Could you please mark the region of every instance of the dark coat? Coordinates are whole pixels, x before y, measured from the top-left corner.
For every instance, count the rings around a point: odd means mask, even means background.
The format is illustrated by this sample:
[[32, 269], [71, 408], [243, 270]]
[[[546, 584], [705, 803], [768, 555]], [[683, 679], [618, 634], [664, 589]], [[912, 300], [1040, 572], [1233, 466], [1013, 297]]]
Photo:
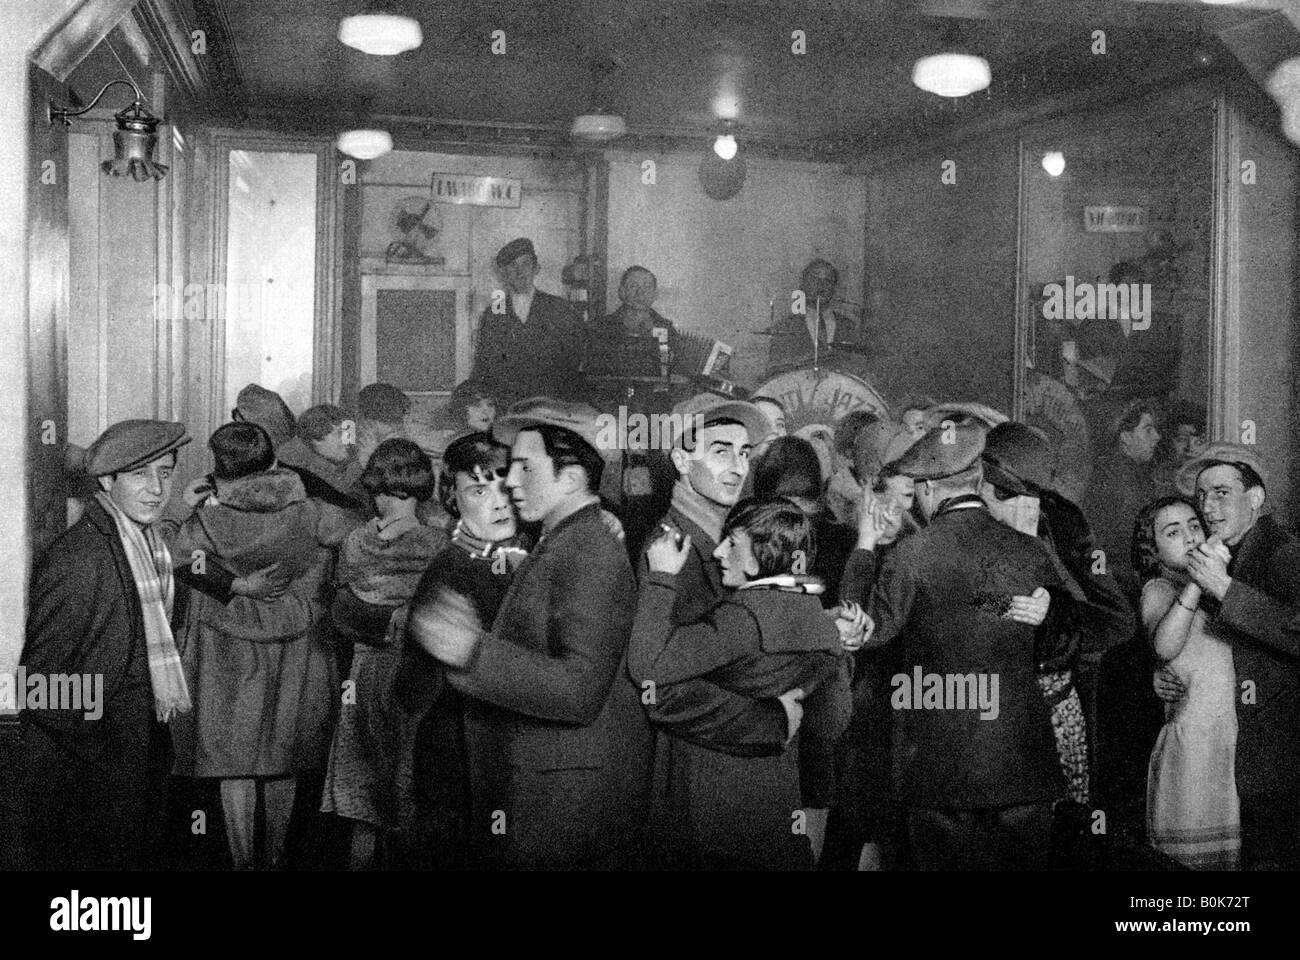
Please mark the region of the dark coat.
[[624, 547], [605, 527], [597, 502], [565, 518], [549, 531], [517, 571], [490, 634], [483, 634], [466, 669], [448, 671], [448, 681], [467, 697], [466, 731], [473, 800], [472, 841], [488, 864], [516, 868], [554, 868], [600, 862], [637, 841], [643, 828], [650, 773], [650, 735], [637, 689], [626, 674], [626, 652], [634, 605], [635, 584]]
[[489, 306], [480, 316], [472, 378], [486, 382], [492, 390], [501, 409], [518, 400], [536, 396], [548, 396], [563, 399], [582, 399], [584, 392], [579, 371], [584, 349], [584, 333], [581, 321], [564, 299], [536, 289], [525, 323], [514, 314], [513, 299], [507, 293], [505, 313], [494, 313]]
[[97, 502], [90, 502], [80, 520], [53, 542], [32, 573], [26, 639], [20, 664], [28, 674], [87, 674], [103, 676], [102, 718], [87, 721], [80, 712], [25, 710], [21, 715], [21, 740], [15, 752], [14, 787], [19, 810], [20, 861], [25, 867], [43, 869], [136, 869], [161, 822], [170, 752], [166, 728], [156, 722], [140, 600], [115, 523]]
[[[779, 869], [811, 868], [811, 849], [804, 833], [793, 831], [793, 816], [805, 806], [829, 806], [829, 799], [806, 798], [801, 780], [803, 743], [833, 744], [847, 724], [849, 707], [848, 672], [837, 629], [813, 596], [759, 588], [737, 591], [697, 622], [676, 627], [671, 620], [677, 577], [653, 572], [642, 586], [629, 655], [629, 670], [640, 687], [652, 682], [655, 696], [679, 683], [704, 677], [725, 689], [757, 699], [776, 697], [797, 686], [805, 690], [805, 717], [801, 732], [784, 753], [774, 757], [735, 757], [719, 751], [693, 750], [691, 764], [675, 764], [663, 798], [665, 833], [658, 838], [674, 860], [698, 867], [721, 865]], [[815, 752], [830, 763], [831, 751], [820, 749]]]
[[914, 669], [919, 666], [924, 674], [998, 677], [997, 719], [982, 719], [977, 709], [895, 709], [894, 766], [900, 797], [910, 806], [969, 809], [1047, 802], [1063, 796], [1064, 786], [1047, 709], [1036, 679], [1035, 630], [1001, 615], [1012, 595], [1030, 595], [1039, 585], [1058, 592], [1063, 586], [1048, 551], [1041, 542], [995, 520], [982, 505], [941, 512], [923, 529], [896, 544], [866, 581], [873, 584], [867, 609], [876, 624], [871, 646], [899, 642], [902, 675], [910, 688]]
[[1135, 462], [1116, 449], [1099, 456], [1094, 465], [1087, 492], [1081, 505], [1096, 539], [1096, 545], [1104, 551], [1106, 568], [1115, 578], [1134, 605], [1142, 585], [1131, 563], [1131, 545], [1136, 517], [1142, 507], [1163, 493], [1155, 478], [1152, 465]]
[[[674, 739], [739, 756], [777, 755], [783, 751], [788, 733], [788, 723], [784, 707], [774, 698], [753, 699], [723, 689], [710, 681], [698, 679], [675, 685], [657, 696], [654, 703], [646, 704], [646, 713], [662, 734], [657, 738], [656, 769], [661, 773], [672, 752], [682, 749], [661, 735], [670, 732]], [[720, 567], [711, 554], [718, 545], [703, 529], [672, 507], [662, 520], [691, 538], [691, 547], [685, 566], [676, 577], [676, 595], [670, 612], [675, 626], [700, 620], [730, 592], [722, 584]], [[648, 576], [648, 564], [643, 550], [638, 567], [638, 580], [644, 584]]]
[[[1300, 790], [1300, 629], [1300, 543], [1268, 516], [1261, 517], [1238, 544], [1228, 570], [1233, 580], [1214, 622], [1229, 628], [1239, 689], [1237, 700], [1238, 734], [1236, 752], [1236, 778], [1239, 794], [1246, 797], [1292, 794]], [[1253, 682], [1255, 703], [1244, 703], [1240, 683]]]

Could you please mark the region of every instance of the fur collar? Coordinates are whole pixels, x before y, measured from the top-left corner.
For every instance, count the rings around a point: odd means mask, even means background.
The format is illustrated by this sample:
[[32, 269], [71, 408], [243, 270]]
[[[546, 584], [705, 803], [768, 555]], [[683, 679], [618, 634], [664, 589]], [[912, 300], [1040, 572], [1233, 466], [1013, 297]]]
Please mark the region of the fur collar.
[[219, 481], [218, 501], [221, 505], [240, 511], [264, 513], [276, 512], [294, 503], [307, 500], [300, 476], [292, 470], [277, 467], [269, 470], [228, 481]]

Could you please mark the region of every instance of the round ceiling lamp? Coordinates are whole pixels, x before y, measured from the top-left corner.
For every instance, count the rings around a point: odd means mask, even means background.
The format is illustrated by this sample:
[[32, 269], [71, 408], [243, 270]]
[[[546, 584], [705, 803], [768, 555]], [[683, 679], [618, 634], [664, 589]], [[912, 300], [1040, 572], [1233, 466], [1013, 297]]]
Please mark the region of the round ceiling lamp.
[[714, 200], [723, 201], [731, 199], [739, 193], [745, 181], [747, 171], [744, 157], [737, 155], [727, 161], [718, 156], [713, 149], [706, 151], [699, 167], [699, 177], [705, 194]]
[[622, 116], [600, 112], [593, 112], [576, 116], [570, 128], [570, 134], [573, 138], [594, 143], [603, 143], [623, 136], [626, 132], [626, 122]]
[[713, 150], [719, 158], [725, 161], [732, 159], [737, 155], [738, 147], [734, 134], [728, 133], [718, 135], [713, 144]]
[[342, 152], [358, 159], [370, 160], [391, 152], [394, 146], [390, 134], [385, 131], [369, 129], [357, 129], [343, 132], [337, 140], [338, 149]]
[[1061, 151], [1049, 151], [1044, 154], [1041, 162], [1044, 170], [1052, 177], [1059, 177], [1064, 171], [1066, 165], [1064, 156]]
[[338, 40], [348, 46], [367, 54], [381, 56], [393, 56], [418, 47], [422, 44], [422, 33], [419, 22], [409, 17], [390, 14], [371, 13], [344, 17], [339, 23]]
[[988, 87], [991, 81], [991, 72], [988, 62], [984, 58], [968, 54], [956, 53], [944, 53], [919, 58], [913, 66], [912, 82], [921, 89], [944, 97], [955, 98], [963, 97]]

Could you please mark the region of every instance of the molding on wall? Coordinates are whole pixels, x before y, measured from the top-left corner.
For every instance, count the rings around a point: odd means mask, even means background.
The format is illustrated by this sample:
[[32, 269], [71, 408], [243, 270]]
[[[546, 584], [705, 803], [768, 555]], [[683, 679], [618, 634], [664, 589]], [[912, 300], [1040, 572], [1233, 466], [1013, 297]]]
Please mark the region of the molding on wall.
[[41, 69], [63, 84], [73, 71], [131, 10], [137, 0], [88, 0], [75, 8], [46, 34], [31, 53], [31, 60]]

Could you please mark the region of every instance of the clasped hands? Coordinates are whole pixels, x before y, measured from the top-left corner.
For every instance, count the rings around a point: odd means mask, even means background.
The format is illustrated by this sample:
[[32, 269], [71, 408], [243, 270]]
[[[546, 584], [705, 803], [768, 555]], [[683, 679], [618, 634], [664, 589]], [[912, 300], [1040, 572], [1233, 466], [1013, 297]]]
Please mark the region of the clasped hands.
[[1188, 573], [1204, 592], [1222, 601], [1232, 581], [1227, 571], [1227, 565], [1231, 558], [1231, 554], [1227, 546], [1216, 536], [1212, 536], [1193, 550], [1188, 557]]

